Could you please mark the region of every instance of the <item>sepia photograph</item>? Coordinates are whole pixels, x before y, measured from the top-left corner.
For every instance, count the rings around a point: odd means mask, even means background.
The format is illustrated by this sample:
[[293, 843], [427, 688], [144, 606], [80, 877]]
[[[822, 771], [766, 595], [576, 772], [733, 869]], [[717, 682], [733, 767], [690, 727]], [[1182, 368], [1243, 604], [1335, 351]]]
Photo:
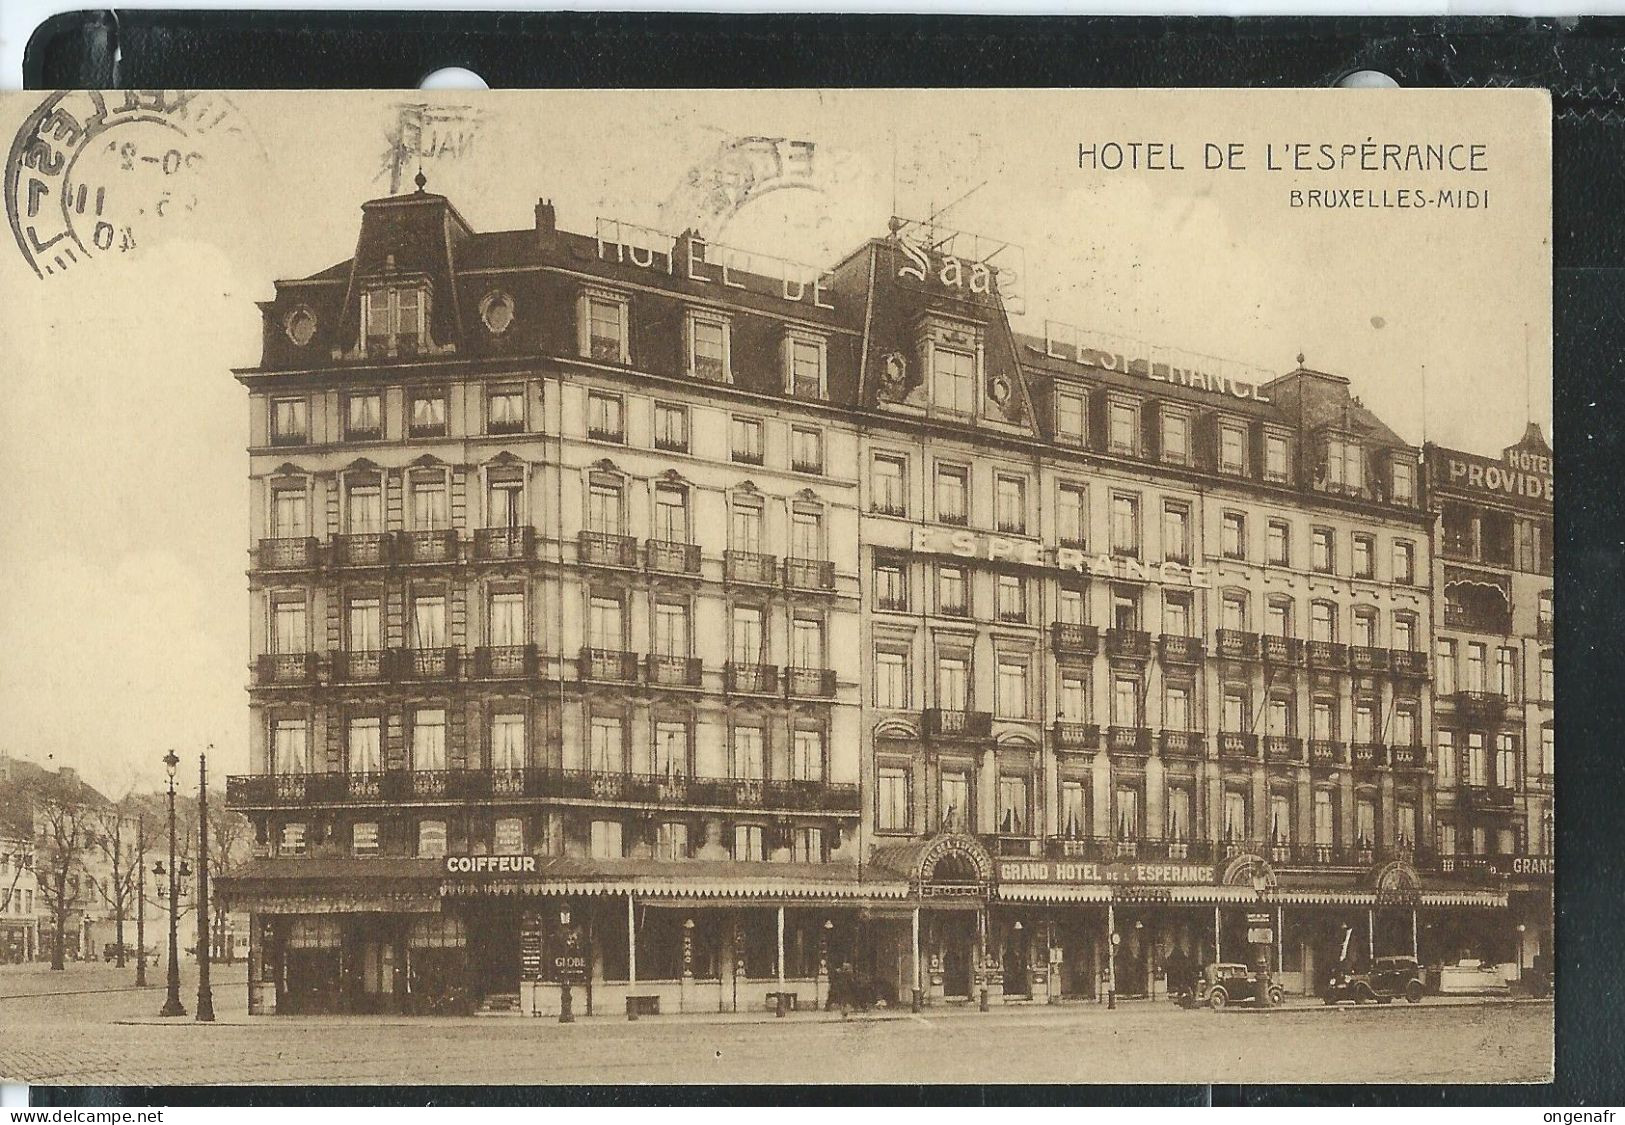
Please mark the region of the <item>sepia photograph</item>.
[[57, 1085], [837, 1083], [1535, 1083], [1553, 1078], [1555, 805], [1550, 99], [1531, 90], [38, 91], [0, 95], [8, 237], [0, 251], [0, 348], [12, 389], [0, 411], [0, 464], [9, 480], [0, 662], [0, 1081]]

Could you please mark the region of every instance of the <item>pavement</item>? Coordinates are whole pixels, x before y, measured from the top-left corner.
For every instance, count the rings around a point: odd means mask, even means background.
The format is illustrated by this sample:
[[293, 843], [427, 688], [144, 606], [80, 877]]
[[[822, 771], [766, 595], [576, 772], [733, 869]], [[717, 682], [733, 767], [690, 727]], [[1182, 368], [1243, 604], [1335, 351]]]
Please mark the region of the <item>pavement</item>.
[[[1296, 1000], [1277, 1010], [1186, 1011], [1167, 1001], [1123, 1001], [1114, 1012], [1099, 1004], [964, 1006], [854, 1013], [844, 1021], [838, 1013], [708, 1013], [625, 1019], [624, 1015], [583, 1017], [572, 1025], [524, 1017], [247, 1017], [245, 967], [217, 965], [212, 976], [216, 1024], [156, 1016], [165, 996], [163, 969], [149, 968], [149, 988], [133, 989], [133, 971], [89, 963], [54, 974], [30, 968], [0, 973], [0, 1079], [53, 1085], [310, 1084], [925, 1082], [1514, 1082], [1543, 1080], [1551, 1074], [1554, 1008], [1549, 1000], [1427, 997], [1420, 1005], [1336, 1006]], [[183, 970], [182, 1000], [191, 1013], [197, 988], [190, 964]]]

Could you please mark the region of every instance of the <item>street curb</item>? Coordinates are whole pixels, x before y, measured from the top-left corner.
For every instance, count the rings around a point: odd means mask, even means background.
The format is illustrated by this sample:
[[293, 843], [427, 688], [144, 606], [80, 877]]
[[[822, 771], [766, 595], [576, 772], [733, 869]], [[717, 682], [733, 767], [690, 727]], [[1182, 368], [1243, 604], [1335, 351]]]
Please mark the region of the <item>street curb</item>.
[[1262, 1015], [1284, 1012], [1315, 1012], [1403, 1010], [1410, 1011], [1468, 1008], [1492, 1008], [1516, 1005], [1553, 1004], [1552, 998], [1480, 998], [1426, 998], [1419, 1004], [1404, 1003], [1399, 997], [1391, 1004], [1370, 1003], [1366, 1004], [1342, 1003], [1328, 1005], [1304, 1003], [1296, 1005], [1285, 1005], [1279, 1008], [1241, 1007], [1227, 1007], [1222, 1013]]

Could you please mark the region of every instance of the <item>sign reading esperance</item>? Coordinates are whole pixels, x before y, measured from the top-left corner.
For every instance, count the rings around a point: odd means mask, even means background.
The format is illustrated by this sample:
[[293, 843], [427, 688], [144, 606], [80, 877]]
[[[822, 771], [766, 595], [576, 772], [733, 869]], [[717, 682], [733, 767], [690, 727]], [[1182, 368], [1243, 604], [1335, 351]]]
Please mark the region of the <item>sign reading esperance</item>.
[[1204, 589], [1213, 588], [1213, 575], [1211, 569], [1166, 561], [1157, 563], [1107, 555], [1090, 555], [1079, 549], [1064, 547], [1051, 548], [1035, 542], [969, 532], [942, 532], [915, 524], [911, 529], [911, 549], [915, 554], [941, 555], [990, 561], [1005, 561], [1032, 566], [1046, 566], [1104, 578], [1189, 586]]

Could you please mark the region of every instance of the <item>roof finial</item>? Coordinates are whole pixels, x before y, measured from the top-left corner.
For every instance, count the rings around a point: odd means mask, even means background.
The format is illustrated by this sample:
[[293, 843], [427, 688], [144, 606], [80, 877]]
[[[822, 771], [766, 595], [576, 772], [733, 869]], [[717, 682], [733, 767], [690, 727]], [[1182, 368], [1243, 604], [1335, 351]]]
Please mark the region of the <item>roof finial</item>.
[[1305, 354], [1301, 351], [1296, 355], [1296, 360], [1299, 367], [1302, 368], [1305, 362]]
[[419, 193], [423, 193], [425, 191], [427, 180], [420, 163], [418, 170], [413, 179]]

